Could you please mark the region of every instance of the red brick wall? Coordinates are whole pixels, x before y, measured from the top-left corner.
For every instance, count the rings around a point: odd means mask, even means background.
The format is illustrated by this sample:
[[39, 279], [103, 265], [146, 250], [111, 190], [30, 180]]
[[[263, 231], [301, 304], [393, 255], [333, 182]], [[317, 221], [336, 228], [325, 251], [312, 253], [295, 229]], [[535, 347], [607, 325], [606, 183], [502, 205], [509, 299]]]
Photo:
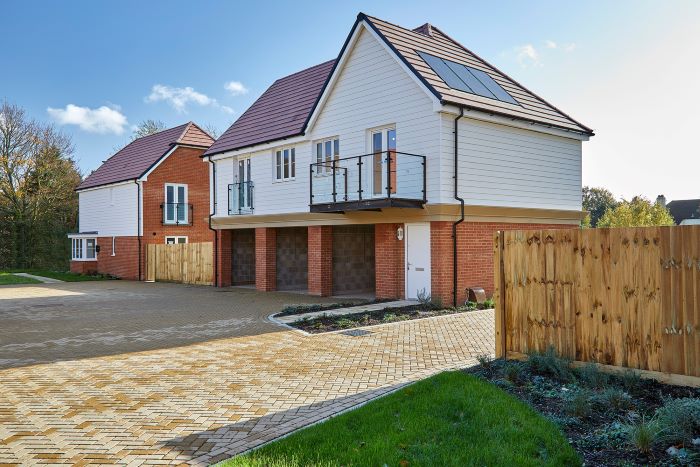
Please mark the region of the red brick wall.
[[232, 230], [218, 230], [218, 242], [217, 246], [218, 252], [216, 260], [217, 262], [217, 271], [218, 281], [216, 285], [220, 287], [226, 287], [232, 284]]
[[272, 228], [256, 228], [255, 233], [256, 279], [256, 289], [262, 291], [271, 291], [276, 290], [276, 229]]
[[403, 224], [375, 224], [375, 275], [376, 289], [375, 293], [377, 298], [404, 298], [405, 294], [405, 249], [404, 240], [398, 240], [396, 234], [398, 228], [403, 226]]
[[97, 261], [70, 261], [70, 271], [77, 274], [93, 274], [97, 272]]
[[[71, 261], [71, 271], [86, 274], [94, 273], [107, 274], [123, 279], [130, 280], [138, 280], [138, 238], [134, 236], [128, 237], [115, 237], [115, 246], [116, 254], [112, 257], [112, 237], [97, 237], [97, 244], [100, 248], [96, 261]], [[145, 257], [145, 248], [142, 254], [142, 278], [145, 274], [143, 258]]]
[[[143, 235], [144, 245], [148, 243], [164, 243], [166, 236], [188, 236], [188, 243], [201, 242], [213, 242], [214, 234], [208, 227], [208, 217], [210, 212], [209, 173], [209, 165], [200, 158], [204, 151], [199, 149], [179, 147], [149, 175], [147, 181], [143, 183]], [[193, 205], [193, 210], [188, 214], [191, 218], [191, 225], [180, 226], [174, 225], [163, 225], [161, 204], [165, 202], [165, 183], [188, 184], [188, 203]]]
[[[529, 224], [507, 223], [465, 222], [458, 226], [458, 286], [457, 295], [458, 303], [463, 303], [466, 299], [466, 289], [470, 287], [481, 287], [485, 289], [487, 296], [492, 296], [494, 287], [493, 282], [493, 242], [495, 231], [503, 230], [538, 229], [547, 228], [556, 229], [577, 228], [577, 226], [562, 224]], [[440, 297], [445, 304], [452, 304], [453, 270], [452, 222], [431, 222], [431, 267], [432, 271], [431, 292], [432, 297]]]
[[333, 252], [333, 226], [310, 226], [308, 229], [308, 293], [313, 295], [328, 296], [332, 295], [333, 287], [333, 260], [332, 256]]

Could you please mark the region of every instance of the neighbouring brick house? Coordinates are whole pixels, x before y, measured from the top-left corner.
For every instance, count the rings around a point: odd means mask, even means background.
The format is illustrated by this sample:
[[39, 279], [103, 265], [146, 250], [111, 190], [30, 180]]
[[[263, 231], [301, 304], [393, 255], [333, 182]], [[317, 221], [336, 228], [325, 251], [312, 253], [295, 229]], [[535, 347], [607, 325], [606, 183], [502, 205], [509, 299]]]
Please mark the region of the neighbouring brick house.
[[260, 97], [203, 155], [213, 163], [214, 214], [211, 223], [217, 231], [215, 268], [218, 286], [254, 283], [259, 290], [301, 290], [320, 295], [367, 293], [383, 298], [415, 298], [424, 292], [448, 303], [464, 301], [467, 287], [478, 286], [493, 292], [493, 233], [502, 229], [577, 227], [581, 217], [581, 178], [582, 144], [594, 133], [518, 83], [428, 23], [410, 30], [360, 13], [337, 58], [277, 80]]
[[200, 157], [214, 140], [193, 122], [185, 124], [134, 140], [107, 160], [78, 186], [79, 202], [79, 233], [69, 234], [72, 244], [71, 271], [84, 273], [95, 272], [109, 274], [125, 279], [140, 280], [144, 278], [146, 245], [150, 243], [175, 243], [212, 241], [215, 237], [208, 224], [210, 209], [210, 166]]

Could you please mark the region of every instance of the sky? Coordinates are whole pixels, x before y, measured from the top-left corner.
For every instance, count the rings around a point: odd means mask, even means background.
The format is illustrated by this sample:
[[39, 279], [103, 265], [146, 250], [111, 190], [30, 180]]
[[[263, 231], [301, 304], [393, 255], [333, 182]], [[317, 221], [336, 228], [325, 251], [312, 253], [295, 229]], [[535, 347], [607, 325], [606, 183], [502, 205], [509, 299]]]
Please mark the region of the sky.
[[700, 59], [700, 1], [440, 1], [330, 1], [260, 2], [153, 0], [145, 1], [61, 1], [3, 0], [1, 9], [4, 43], [0, 71], [0, 98], [23, 107], [31, 118], [53, 123], [72, 138], [79, 167], [86, 175], [128, 141], [135, 125], [146, 119], [162, 120], [169, 127], [189, 121], [225, 130], [275, 79], [336, 57], [359, 11], [411, 28], [430, 22], [575, 119], [594, 129], [596, 135], [583, 145], [583, 185], [604, 187], [627, 199], [640, 194], [652, 199], [663, 193], [669, 199], [700, 198], [700, 152], [697, 135], [700, 130]]

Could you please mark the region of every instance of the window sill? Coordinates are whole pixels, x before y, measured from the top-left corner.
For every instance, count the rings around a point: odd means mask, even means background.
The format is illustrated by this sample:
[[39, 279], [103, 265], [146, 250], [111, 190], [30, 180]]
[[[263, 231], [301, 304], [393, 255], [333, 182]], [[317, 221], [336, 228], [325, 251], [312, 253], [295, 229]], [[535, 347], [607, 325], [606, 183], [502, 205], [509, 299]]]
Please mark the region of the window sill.
[[273, 183], [280, 183], [296, 181], [296, 177], [292, 178], [282, 179], [273, 179]]
[[96, 262], [97, 260], [97, 258], [79, 258], [81, 259], [75, 258], [71, 258], [71, 261], [80, 262]]

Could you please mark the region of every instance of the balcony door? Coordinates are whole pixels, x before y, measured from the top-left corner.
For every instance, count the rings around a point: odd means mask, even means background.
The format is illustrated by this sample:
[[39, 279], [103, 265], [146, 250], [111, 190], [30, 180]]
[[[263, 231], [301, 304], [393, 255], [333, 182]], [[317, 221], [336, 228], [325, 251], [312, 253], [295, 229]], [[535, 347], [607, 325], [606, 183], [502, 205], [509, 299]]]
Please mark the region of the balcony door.
[[183, 184], [169, 184], [165, 184], [165, 208], [164, 223], [169, 224], [188, 224], [187, 194], [187, 185]]
[[251, 175], [251, 158], [238, 159], [238, 208], [242, 210], [247, 210], [252, 208], [253, 204], [253, 195]]
[[391, 127], [371, 131], [372, 173], [372, 192], [374, 196], [380, 198], [387, 197], [390, 189], [391, 194], [395, 194], [397, 186], [396, 175], [396, 149], [397, 145], [395, 128]]

